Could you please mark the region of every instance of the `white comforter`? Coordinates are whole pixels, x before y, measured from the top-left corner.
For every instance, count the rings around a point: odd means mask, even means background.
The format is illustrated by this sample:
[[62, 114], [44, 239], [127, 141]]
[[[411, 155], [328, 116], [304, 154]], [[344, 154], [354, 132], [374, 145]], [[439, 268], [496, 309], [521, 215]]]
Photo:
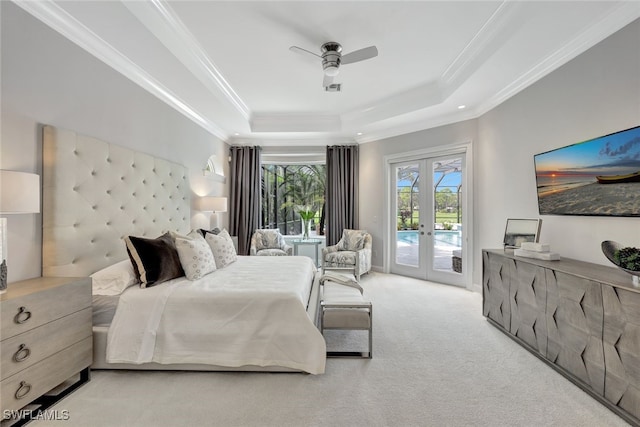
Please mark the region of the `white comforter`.
[[326, 354], [325, 341], [306, 311], [315, 268], [309, 257], [239, 257], [237, 261], [196, 281], [190, 281], [183, 277], [149, 288], [130, 287], [121, 295], [115, 316], [109, 329], [106, 358], [109, 363], [131, 363], [136, 364], [155, 362], [163, 364], [182, 363], [207, 364], [232, 367], [248, 365], [285, 367], [317, 374], [324, 373]]

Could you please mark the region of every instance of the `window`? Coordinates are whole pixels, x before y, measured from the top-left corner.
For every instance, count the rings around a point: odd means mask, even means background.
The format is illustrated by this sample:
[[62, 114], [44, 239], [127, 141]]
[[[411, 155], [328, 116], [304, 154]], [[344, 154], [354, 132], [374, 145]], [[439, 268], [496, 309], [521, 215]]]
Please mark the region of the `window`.
[[324, 202], [326, 175], [326, 168], [324, 164], [299, 165], [291, 164], [262, 164], [262, 223], [265, 228], [279, 228], [281, 233], [287, 235], [293, 235], [302, 234], [302, 223], [299, 211], [304, 210], [313, 211], [313, 216], [311, 228], [317, 235], [323, 235], [324, 219]]

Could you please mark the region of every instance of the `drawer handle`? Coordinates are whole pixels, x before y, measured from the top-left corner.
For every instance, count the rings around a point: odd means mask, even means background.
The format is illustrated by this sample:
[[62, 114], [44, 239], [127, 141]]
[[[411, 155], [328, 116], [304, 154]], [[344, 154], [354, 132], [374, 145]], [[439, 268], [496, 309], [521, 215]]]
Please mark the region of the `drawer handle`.
[[20, 381], [20, 386], [18, 389], [15, 393], [15, 398], [19, 400], [20, 399], [24, 398], [31, 390], [31, 385], [24, 381]]
[[26, 322], [30, 319], [32, 315], [30, 311], [29, 311], [23, 306], [24, 307], [20, 307], [18, 313], [16, 314], [14, 318], [14, 322], [18, 324], [22, 324]]
[[31, 351], [29, 348], [27, 348], [25, 344], [21, 344], [18, 350], [13, 356], [13, 361], [18, 363], [24, 361], [29, 358]]

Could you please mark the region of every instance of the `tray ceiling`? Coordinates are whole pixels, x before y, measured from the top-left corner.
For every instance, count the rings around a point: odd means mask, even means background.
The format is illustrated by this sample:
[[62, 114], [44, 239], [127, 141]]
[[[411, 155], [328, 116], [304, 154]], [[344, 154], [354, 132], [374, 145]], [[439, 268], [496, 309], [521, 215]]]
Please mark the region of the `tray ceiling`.
[[[65, 1], [17, 2], [19, 6], [216, 135], [227, 142], [272, 145], [315, 145], [331, 143], [366, 142], [472, 118], [483, 114], [640, 16], [640, 2], [632, 1], [364, 1], [342, 2], [320, 1], [152, 1]], [[341, 92], [326, 92], [322, 86], [323, 73], [320, 61], [288, 50], [292, 44], [320, 54], [320, 46], [330, 40], [342, 44], [344, 54], [375, 44], [380, 54], [373, 59], [341, 66], [335, 81], [343, 86]]]

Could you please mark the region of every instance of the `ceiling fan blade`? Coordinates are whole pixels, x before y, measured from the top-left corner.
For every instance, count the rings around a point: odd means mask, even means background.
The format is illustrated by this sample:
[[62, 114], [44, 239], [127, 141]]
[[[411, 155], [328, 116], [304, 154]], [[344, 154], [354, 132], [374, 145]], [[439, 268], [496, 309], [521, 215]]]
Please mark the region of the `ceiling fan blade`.
[[318, 58], [322, 59], [323, 58], [319, 55], [308, 50], [301, 48], [297, 46], [291, 46], [289, 49], [290, 51], [298, 53], [305, 55], [311, 55]]
[[323, 87], [325, 87], [325, 88], [329, 86], [333, 83], [333, 76], [324, 75], [323, 83]]
[[378, 49], [374, 46], [369, 47], [363, 48], [349, 53], [342, 56], [341, 60], [341, 64], [348, 64], [357, 62], [369, 59], [378, 56]]

